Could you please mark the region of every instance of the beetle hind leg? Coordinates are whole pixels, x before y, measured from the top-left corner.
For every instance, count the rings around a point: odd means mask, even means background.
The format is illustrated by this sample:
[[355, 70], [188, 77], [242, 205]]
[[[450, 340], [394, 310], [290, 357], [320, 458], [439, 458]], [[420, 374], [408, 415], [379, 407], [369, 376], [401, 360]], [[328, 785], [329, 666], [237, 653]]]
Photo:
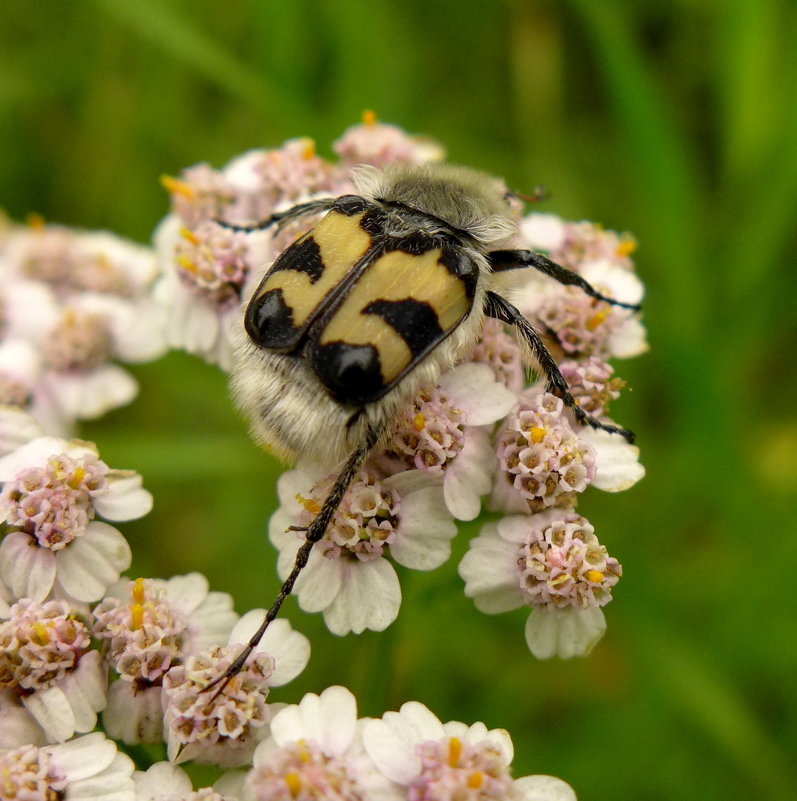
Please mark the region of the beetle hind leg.
[[517, 308], [495, 292], [487, 291], [484, 310], [485, 315], [515, 327], [535, 358], [547, 379], [549, 391], [561, 398], [567, 407], [571, 409], [579, 423], [598, 429], [621, 435], [631, 444], [634, 440], [634, 433], [624, 428], [603, 422], [589, 415], [578, 405], [570, 392], [568, 384], [538, 333], [531, 324]]
[[615, 306], [628, 309], [632, 311], [640, 311], [641, 305], [620, 301], [602, 294], [581, 276], [546, 257], [541, 254], [528, 250], [496, 250], [487, 254], [489, 262], [493, 272], [499, 272], [516, 269], [531, 267], [552, 278], [563, 285], [577, 287], [591, 297]]

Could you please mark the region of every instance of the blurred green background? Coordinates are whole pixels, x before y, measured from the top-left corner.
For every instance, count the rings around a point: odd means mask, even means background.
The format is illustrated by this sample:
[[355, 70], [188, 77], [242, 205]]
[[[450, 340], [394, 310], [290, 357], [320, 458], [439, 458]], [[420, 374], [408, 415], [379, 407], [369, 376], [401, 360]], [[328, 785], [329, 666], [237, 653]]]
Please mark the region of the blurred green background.
[[[368, 107], [382, 119], [442, 141], [451, 159], [501, 174], [520, 192], [544, 183], [553, 193], [547, 208], [571, 219], [587, 218], [636, 234], [651, 352], [617, 368], [633, 389], [615, 410], [622, 423], [636, 430], [648, 475], [635, 489], [616, 497], [590, 491], [579, 506], [626, 572], [607, 611], [609, 633], [586, 661], [538, 663], [529, 656], [523, 638], [524, 612], [488, 618], [463, 597], [455, 560], [433, 574], [401, 574], [406, 597], [399, 620], [385, 633], [338, 639], [289, 601], [286, 614], [313, 642], [309, 670], [274, 698], [297, 701], [302, 692], [341, 682], [356, 691], [364, 714], [375, 715], [417, 698], [441, 716], [508, 728], [516, 745], [516, 774], [548, 772], [570, 781], [582, 799], [795, 799], [797, 728], [797, 527], [794, 522], [797, 455], [794, 252], [797, 194], [797, 5], [786, 0], [482, 1], [442, 0], [309, 0], [220, 3], [209, 0], [87, 0], [5, 4], [0, 26], [0, 202], [15, 219], [37, 211], [47, 219], [146, 240], [168, 205], [157, 178], [203, 160], [218, 166], [250, 147], [276, 146], [289, 136], [311, 135], [326, 156], [331, 142]], [[200, 569], [217, 589], [233, 593], [239, 611], [269, 603], [277, 588], [273, 551], [264, 536], [279, 467], [252, 447], [228, 400], [223, 375], [194, 358], [178, 353], [135, 370], [143, 389], [136, 403], [82, 429], [112, 466], [138, 468], [157, 501], [148, 519], [121, 527], [135, 548], [134, 574], [164, 576]]]

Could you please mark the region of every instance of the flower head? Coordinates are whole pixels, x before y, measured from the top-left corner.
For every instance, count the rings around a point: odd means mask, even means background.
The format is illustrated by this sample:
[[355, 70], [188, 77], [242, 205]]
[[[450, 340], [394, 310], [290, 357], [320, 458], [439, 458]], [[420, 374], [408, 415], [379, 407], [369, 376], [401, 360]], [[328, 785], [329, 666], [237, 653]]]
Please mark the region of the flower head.
[[499, 467], [493, 499], [493, 506], [512, 512], [535, 512], [552, 506], [574, 505], [576, 494], [583, 491], [596, 477], [596, 456], [593, 447], [583, 440], [574, 429], [562, 400], [548, 392], [540, 392], [535, 388], [522, 395], [520, 403], [508, 417], [498, 436], [498, 457]]
[[[312, 550], [309, 561], [295, 587], [300, 606], [307, 611], [323, 611], [327, 627], [335, 634], [359, 633], [365, 629], [382, 630], [393, 621], [398, 613], [401, 595], [395, 570], [385, 557], [389, 555], [399, 563], [414, 569], [431, 569], [443, 563], [450, 555], [450, 541], [456, 533], [456, 528], [445, 506], [439, 479], [417, 470], [406, 471], [381, 479], [364, 469], [351, 484], [323, 537]], [[292, 568], [296, 553], [303, 540], [302, 533], [290, 530], [291, 526], [306, 527], [319, 512], [335, 476], [318, 477], [313, 471], [295, 470], [284, 474], [278, 484], [281, 506], [270, 522], [270, 539], [279, 550], [278, 571], [284, 579]]]
[[600, 608], [611, 600], [611, 591], [622, 573], [620, 565], [598, 541], [589, 522], [579, 515], [565, 510], [553, 509], [530, 516], [511, 516], [484, 526], [479, 537], [473, 540], [459, 567], [460, 574], [466, 583], [465, 592], [480, 610], [491, 614], [510, 610], [525, 605], [533, 609], [526, 627], [526, 638], [532, 653], [540, 659], [556, 655], [564, 658], [586, 654], [603, 634], [605, 622]]
[[378, 798], [387, 801], [396, 798], [393, 784], [377, 772], [363, 751], [360, 740], [355, 697], [343, 687], [329, 687], [319, 695], [306, 694], [298, 705], [291, 705], [278, 712], [271, 724], [271, 737], [257, 748], [254, 757], [254, 768], [248, 778], [248, 789], [257, 801], [310, 801], [320, 798], [351, 801], [367, 801]]
[[273, 713], [267, 701], [271, 687], [287, 683], [303, 670], [309, 658], [309, 643], [306, 637], [293, 630], [286, 620], [274, 620], [241, 671], [228, 681], [219, 683], [219, 690], [214, 689], [213, 683], [222, 678], [240, 652], [243, 642], [247, 641], [262, 620], [264, 610], [252, 610], [243, 617], [231, 632], [229, 645], [211, 647], [186, 658], [181, 665], [173, 667], [165, 676], [163, 697], [164, 725], [170, 759], [182, 761], [189, 759], [234, 767], [248, 762], [256, 745], [268, 732], [265, 726]]
[[134, 801], [133, 764], [129, 757], [117, 752], [115, 744], [100, 733], [91, 733], [58, 745], [39, 747], [28, 745], [0, 754], [1, 797], [31, 801], [52, 801], [57, 798], [76, 799], [90, 798], [96, 801]]
[[18, 598], [28, 597], [41, 602], [55, 587], [58, 592], [81, 601], [95, 601], [129, 564], [130, 550], [122, 536], [115, 528], [94, 519], [98, 515], [111, 520], [135, 519], [150, 511], [152, 496], [141, 487], [141, 478], [131, 471], [112, 470], [99, 459], [96, 449], [89, 443], [40, 436], [0, 460], [0, 481], [4, 482], [0, 498], [0, 514], [9, 531], [0, 546], [0, 575]]
[[482, 722], [469, 725], [454, 721], [444, 724], [422, 704], [408, 701], [396, 712], [386, 712], [380, 720], [366, 720], [363, 726], [363, 738], [365, 749], [378, 769], [388, 778], [405, 789], [405, 797], [417, 801], [436, 801], [440, 799], [460, 799], [468, 801], [561, 801], [576, 798], [569, 786], [560, 780], [545, 776], [531, 776], [516, 780], [511, 777], [513, 746], [509, 734], [503, 729], [488, 730]]

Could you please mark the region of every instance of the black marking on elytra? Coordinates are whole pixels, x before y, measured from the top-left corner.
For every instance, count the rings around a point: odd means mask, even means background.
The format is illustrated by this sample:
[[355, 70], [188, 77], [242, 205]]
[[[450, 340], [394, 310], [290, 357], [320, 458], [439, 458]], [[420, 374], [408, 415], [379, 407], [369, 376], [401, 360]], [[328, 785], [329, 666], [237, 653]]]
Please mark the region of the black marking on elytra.
[[350, 194], [339, 197], [335, 200], [332, 209], [347, 216], [354, 216], [366, 210], [370, 205], [365, 199], [357, 195]]
[[268, 274], [288, 270], [307, 274], [314, 285], [323, 276], [324, 265], [318, 244], [311, 234], [292, 244], [277, 260]]
[[315, 346], [312, 356], [313, 367], [318, 377], [333, 397], [343, 403], [360, 404], [380, 396], [385, 391], [378, 351], [373, 345], [355, 345], [338, 341]]
[[245, 329], [250, 338], [259, 346], [277, 350], [283, 350], [292, 346], [296, 337], [296, 329], [291, 308], [285, 303], [281, 287], [267, 291], [262, 297], [255, 297], [250, 303], [246, 311], [245, 320]]
[[471, 258], [463, 248], [446, 243], [443, 247], [439, 262], [444, 265], [450, 274], [460, 279], [465, 290], [466, 296], [470, 301], [474, 298], [480, 272], [478, 264]]
[[436, 342], [443, 338], [444, 334], [435, 311], [429, 303], [412, 298], [397, 300], [376, 300], [364, 307], [361, 313], [377, 315], [387, 322], [403, 339], [412, 353], [413, 360], [417, 360], [429, 347], [430, 342]]

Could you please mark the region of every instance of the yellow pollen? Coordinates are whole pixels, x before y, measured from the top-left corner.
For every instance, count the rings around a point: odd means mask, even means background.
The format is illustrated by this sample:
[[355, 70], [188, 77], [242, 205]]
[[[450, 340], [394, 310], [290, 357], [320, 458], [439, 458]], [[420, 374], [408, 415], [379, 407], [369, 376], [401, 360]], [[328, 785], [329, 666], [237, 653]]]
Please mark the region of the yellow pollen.
[[462, 744], [458, 737], [451, 737], [449, 741], [449, 748], [448, 765], [453, 768], [457, 766], [462, 752]]
[[619, 257], [624, 257], [628, 256], [636, 250], [637, 244], [636, 240], [631, 235], [627, 235], [622, 237], [620, 242], [617, 247], [616, 252]]
[[302, 138], [302, 146], [301, 155], [304, 160], [310, 160], [315, 157], [316, 151], [314, 139], [309, 138]]
[[47, 645], [50, 641], [50, 637], [45, 626], [40, 622], [36, 621], [33, 625], [33, 641], [37, 644], [42, 646]]
[[35, 213], [31, 213], [27, 215], [26, 220], [28, 227], [34, 230], [40, 230], [44, 229], [45, 225], [45, 221], [43, 216], [39, 214]]
[[143, 618], [144, 610], [142, 604], [136, 603], [131, 606], [131, 622], [130, 627], [132, 631], [140, 630], [143, 624]]
[[425, 418], [424, 413], [418, 412], [413, 419], [413, 428], [418, 431], [422, 430], [425, 424]]
[[200, 240], [191, 230], [184, 226], [180, 226], [179, 232], [182, 237], [189, 242], [194, 245], [198, 245]]
[[193, 200], [195, 196], [195, 193], [191, 186], [185, 182], [167, 175], [161, 176], [160, 181], [166, 190], [172, 194], [180, 195], [187, 200]]
[[306, 764], [310, 762], [312, 758], [305, 741], [302, 739], [298, 741], [298, 755], [300, 762]]
[[285, 774], [284, 779], [292, 798], [297, 798], [302, 788], [302, 783], [299, 775], [295, 772], [290, 772]]
[[479, 771], [473, 771], [468, 777], [467, 784], [470, 789], [478, 789], [482, 786], [484, 778], [483, 772]]
[[145, 598], [145, 593], [144, 580], [142, 577], [138, 577], [134, 583], [131, 591], [131, 595], [134, 602], [140, 604], [144, 602]]
[[607, 312], [603, 311], [597, 312], [591, 317], [586, 321], [586, 328], [590, 331], [594, 331], [597, 327], [603, 323], [607, 316]]
[[530, 431], [531, 441], [536, 444], [540, 443], [544, 438], [546, 433], [544, 428], [534, 426]]
[[362, 121], [363, 125], [368, 126], [373, 126], [377, 123], [377, 118], [375, 113], [372, 109], [367, 109], [362, 112]]
[[77, 629], [72, 619], [70, 618], [67, 623], [66, 627], [63, 633], [63, 638], [66, 643], [69, 644], [73, 643], [76, 637], [77, 633]]
[[295, 498], [297, 501], [305, 510], [314, 515], [317, 515], [321, 509], [321, 504], [316, 499], [310, 498], [305, 498], [300, 494], [296, 494]]
[[604, 578], [604, 574], [600, 571], [592, 569], [587, 571], [583, 574], [585, 579], [593, 583], [598, 583], [602, 582]]
[[180, 256], [176, 258], [177, 263], [187, 271], [191, 273], [195, 273], [198, 272], [198, 269], [195, 263], [194, 263], [188, 258], [184, 256]]

